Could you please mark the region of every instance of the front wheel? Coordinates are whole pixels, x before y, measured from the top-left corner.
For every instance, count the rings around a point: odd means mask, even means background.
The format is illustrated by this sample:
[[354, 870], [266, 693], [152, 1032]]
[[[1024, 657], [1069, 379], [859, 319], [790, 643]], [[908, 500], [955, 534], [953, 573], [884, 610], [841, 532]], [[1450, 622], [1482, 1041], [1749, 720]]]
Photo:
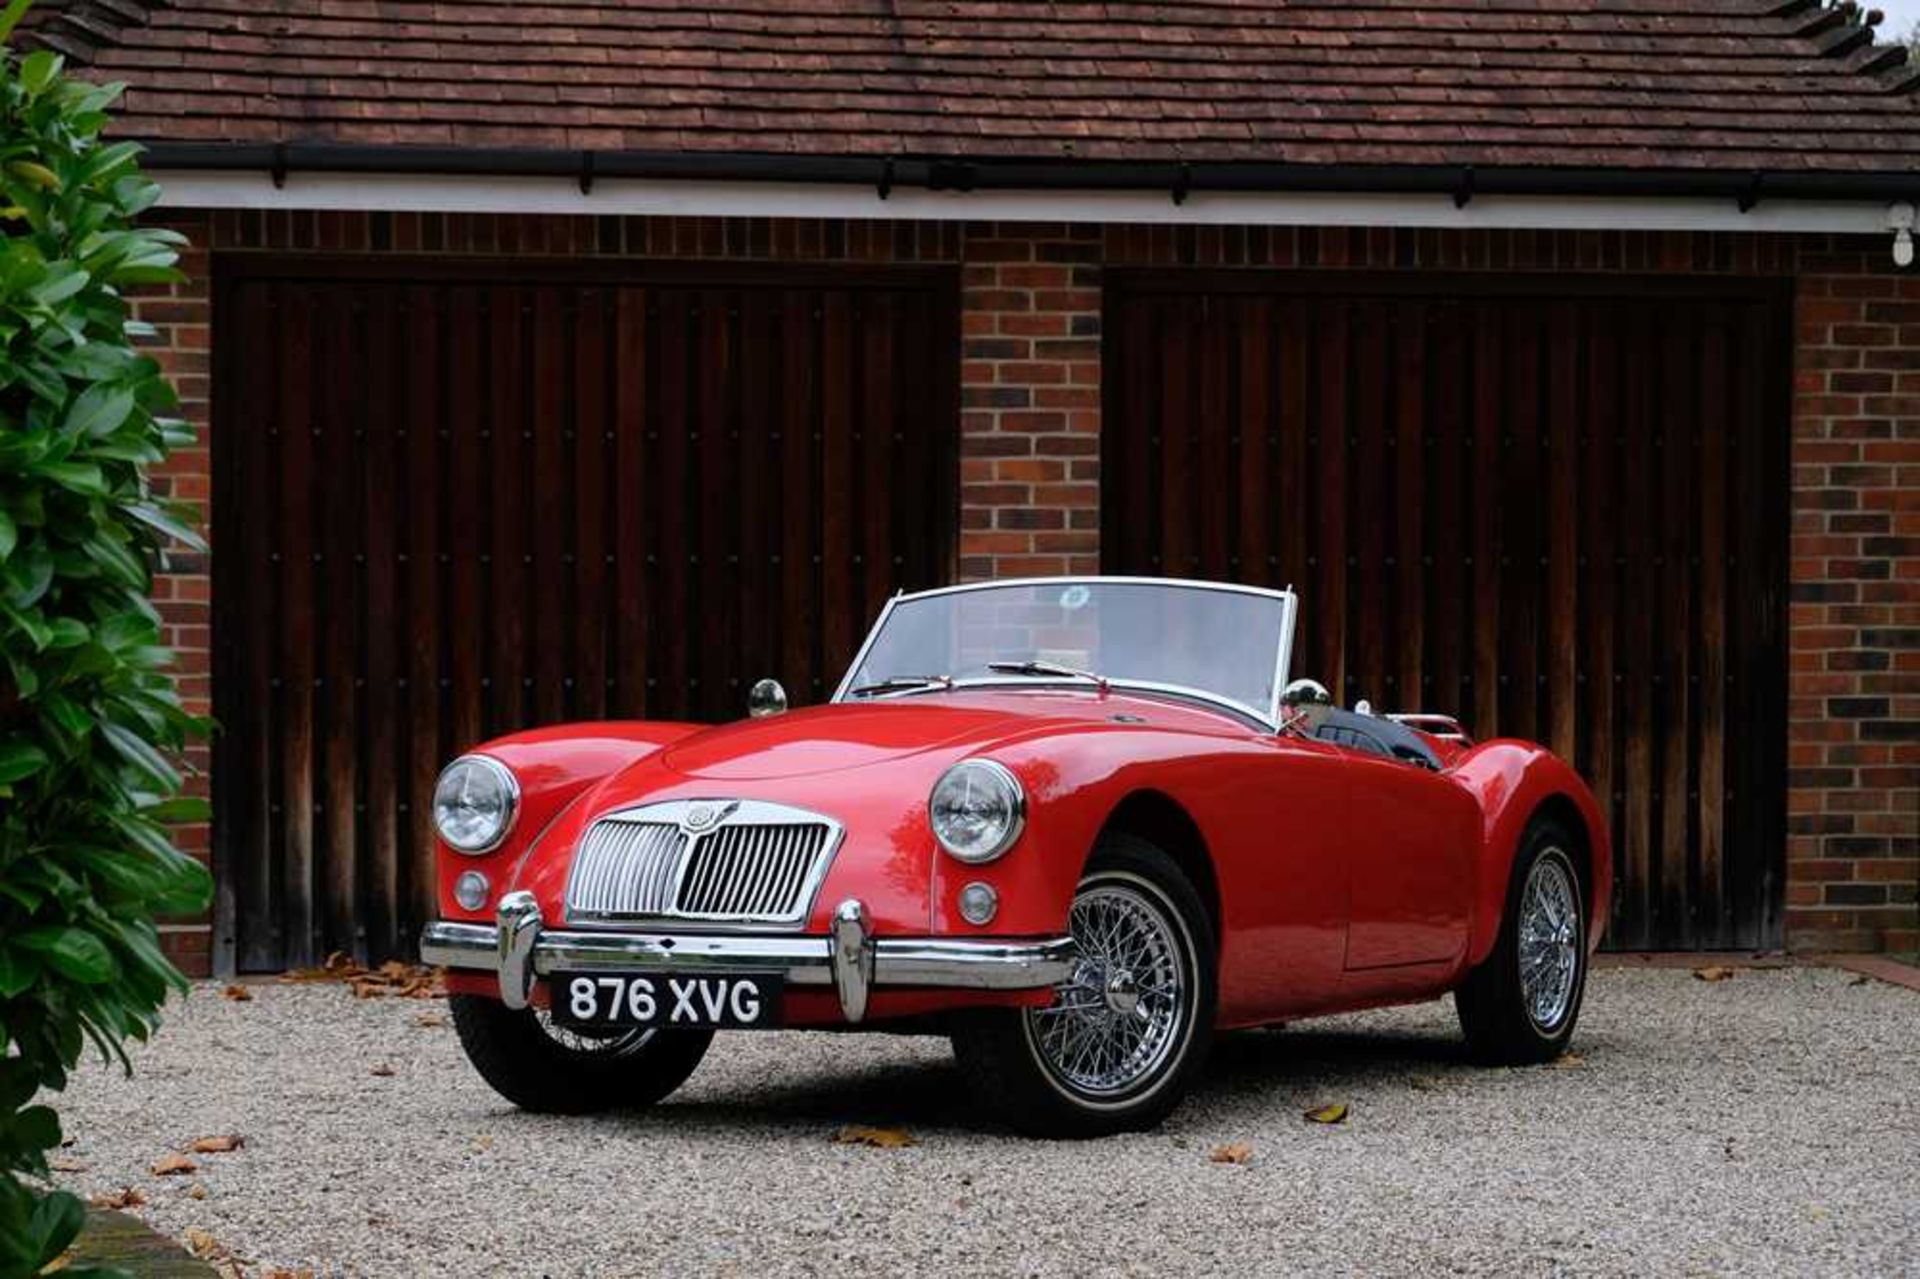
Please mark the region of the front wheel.
[[955, 1055], [979, 1103], [1017, 1129], [1036, 1136], [1091, 1137], [1152, 1127], [1172, 1111], [1199, 1071], [1210, 1043], [1217, 996], [1212, 927], [1198, 893], [1170, 857], [1154, 845], [1132, 836], [1110, 835], [1102, 839], [1073, 899], [1068, 926], [1079, 952], [1073, 974], [1047, 1007], [986, 1010], [969, 1015], [954, 1028]]
[[627, 1029], [592, 1035], [554, 1024], [544, 1009], [510, 1010], [498, 999], [457, 993], [449, 997], [455, 1029], [469, 1060], [493, 1090], [521, 1109], [539, 1113], [580, 1114], [650, 1105], [674, 1091], [694, 1072], [714, 1037], [712, 1030]]
[[1588, 961], [1585, 906], [1578, 873], [1568, 850], [1575, 846], [1565, 829], [1551, 820], [1536, 820], [1527, 831], [1514, 864], [1500, 933], [1494, 948], [1455, 993], [1456, 1008], [1473, 1057], [1488, 1064], [1529, 1064], [1553, 1060], [1565, 1050], [1574, 1030], [1583, 997]]

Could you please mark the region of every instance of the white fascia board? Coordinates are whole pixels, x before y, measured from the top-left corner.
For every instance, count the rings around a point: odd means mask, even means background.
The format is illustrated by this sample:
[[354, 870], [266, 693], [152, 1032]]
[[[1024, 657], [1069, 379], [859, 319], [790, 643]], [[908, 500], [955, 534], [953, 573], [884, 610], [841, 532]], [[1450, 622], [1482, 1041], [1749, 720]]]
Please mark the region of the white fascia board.
[[265, 172], [176, 170], [159, 172], [162, 208], [875, 219], [902, 220], [1498, 229], [1886, 233], [1888, 208], [1883, 202], [1764, 200], [1743, 213], [1731, 199], [1480, 195], [1461, 207], [1445, 194], [1337, 194], [1197, 191], [1176, 205], [1168, 193], [1145, 191], [988, 190], [965, 192], [896, 188], [883, 200], [872, 187], [854, 185], [600, 178], [584, 193], [574, 178], [292, 173], [277, 188]]

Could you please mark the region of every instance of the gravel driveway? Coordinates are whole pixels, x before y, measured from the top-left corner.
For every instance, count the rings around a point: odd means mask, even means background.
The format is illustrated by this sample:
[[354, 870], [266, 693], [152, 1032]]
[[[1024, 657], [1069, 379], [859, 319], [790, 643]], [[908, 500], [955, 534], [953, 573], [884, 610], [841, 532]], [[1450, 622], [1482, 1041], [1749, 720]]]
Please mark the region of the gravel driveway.
[[[1597, 971], [1571, 1061], [1551, 1068], [1482, 1071], [1463, 1062], [1450, 1002], [1363, 1014], [1224, 1038], [1203, 1087], [1162, 1131], [1086, 1144], [1040, 1144], [984, 1129], [965, 1109], [944, 1040], [769, 1033], [724, 1035], [686, 1088], [655, 1112], [581, 1120], [524, 1116], [504, 1106], [467, 1067], [437, 1001], [352, 999], [341, 987], [256, 986], [248, 1003], [199, 987], [126, 1079], [98, 1066], [84, 1071], [65, 1100], [70, 1187], [89, 1195], [133, 1184], [148, 1198], [140, 1213], [178, 1237], [197, 1228], [253, 1263], [364, 1275], [948, 1272], [962, 1274], [1470, 1271], [1920, 1273], [1920, 995], [1832, 970], [1782, 968], [1706, 983], [1683, 971]], [[236, 1153], [197, 1155], [197, 1174], [158, 1178], [148, 1166], [197, 1137], [225, 1132], [246, 1138]], [[844, 1124], [904, 1125], [918, 1141], [904, 1150], [835, 1144]], [[1344, 1125], [1310, 1125], [1301, 1112], [1330, 1101], [1352, 1107]], [[1250, 1145], [1246, 1164], [1211, 1162], [1217, 1146]]]

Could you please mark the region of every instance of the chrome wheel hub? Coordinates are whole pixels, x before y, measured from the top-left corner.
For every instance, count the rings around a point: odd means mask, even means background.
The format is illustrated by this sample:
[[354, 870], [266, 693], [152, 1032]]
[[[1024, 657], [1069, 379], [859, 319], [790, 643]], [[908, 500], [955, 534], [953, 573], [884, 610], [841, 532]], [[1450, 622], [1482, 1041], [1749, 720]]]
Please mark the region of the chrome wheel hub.
[[1553, 848], [1533, 864], [1521, 894], [1518, 928], [1518, 956], [1521, 996], [1530, 1019], [1538, 1030], [1551, 1034], [1566, 1020], [1573, 998], [1580, 959], [1579, 900], [1563, 854]]
[[1181, 959], [1181, 935], [1160, 904], [1141, 891], [1126, 885], [1097, 885], [1082, 891], [1072, 905], [1069, 927], [1081, 954], [1071, 979], [1057, 988], [1053, 1005], [1027, 1011], [1029, 1035], [1047, 1069], [1070, 1090], [1099, 1098], [1131, 1091], [1161, 1069], [1187, 1031], [1189, 984]]

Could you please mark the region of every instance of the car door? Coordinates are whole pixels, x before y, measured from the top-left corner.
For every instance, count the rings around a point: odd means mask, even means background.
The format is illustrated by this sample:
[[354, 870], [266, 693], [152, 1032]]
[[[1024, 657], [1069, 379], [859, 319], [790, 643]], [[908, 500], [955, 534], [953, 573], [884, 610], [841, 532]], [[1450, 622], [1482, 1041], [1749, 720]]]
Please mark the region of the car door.
[[1339, 743], [1350, 777], [1346, 859], [1349, 877], [1349, 920], [1345, 964], [1348, 973], [1454, 962], [1466, 944], [1473, 868], [1472, 854], [1479, 837], [1479, 808], [1473, 799], [1439, 772], [1385, 756], [1366, 745]]

